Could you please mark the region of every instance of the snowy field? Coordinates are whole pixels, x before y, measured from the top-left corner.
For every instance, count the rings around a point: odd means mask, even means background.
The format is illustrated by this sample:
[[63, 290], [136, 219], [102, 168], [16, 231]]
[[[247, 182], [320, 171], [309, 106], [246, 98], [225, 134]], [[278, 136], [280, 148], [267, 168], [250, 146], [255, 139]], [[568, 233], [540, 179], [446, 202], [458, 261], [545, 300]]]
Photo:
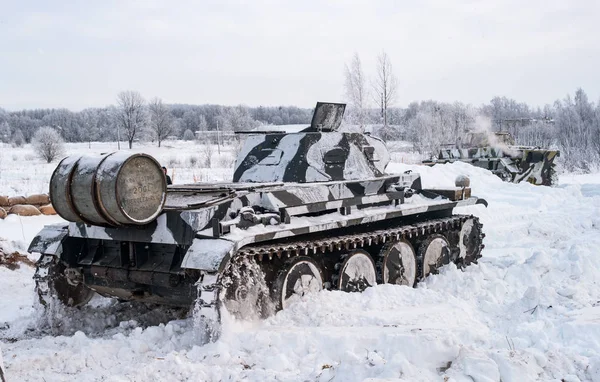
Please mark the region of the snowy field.
[[[189, 183], [199, 181], [229, 180], [233, 174], [232, 169], [236, 154], [234, 146], [228, 145], [220, 148], [216, 145], [210, 145], [211, 167], [207, 167], [206, 162], [207, 152], [206, 145], [200, 141], [164, 141], [159, 149], [156, 144], [135, 142], [131, 151], [148, 153], [153, 156], [164, 166], [168, 168], [169, 174], [174, 179], [174, 183]], [[30, 144], [16, 149], [0, 141], [0, 195], [25, 195], [47, 192], [49, 181], [58, 161], [48, 164], [36, 157]], [[92, 142], [91, 144], [83, 143], [65, 143], [65, 155], [99, 154], [117, 151], [117, 142]], [[121, 142], [121, 148], [126, 150], [127, 142]]]
[[[226, 318], [221, 339], [202, 347], [194, 333], [193, 319], [161, 321], [162, 316], [97, 297], [84, 312], [68, 319], [72, 326], [60, 336], [37, 329], [41, 319], [34, 303], [33, 269], [23, 266], [14, 272], [0, 266], [0, 343], [8, 381], [366, 381], [589, 381], [600, 382], [600, 175], [563, 175], [557, 188], [504, 183], [487, 171], [459, 163], [431, 168], [405, 164], [395, 156], [388, 172], [420, 171], [425, 186], [451, 185], [458, 174], [470, 175], [474, 195], [487, 199], [490, 207], [472, 206], [455, 212], [477, 214], [484, 225], [485, 247], [480, 263], [462, 271], [450, 264], [414, 288], [380, 285], [357, 295], [327, 291], [306, 298], [263, 322], [236, 322]], [[27, 148], [15, 149], [0, 147], [0, 194], [29, 194], [45, 191], [54, 164], [44, 165]], [[174, 171], [176, 184], [196, 180], [222, 180], [231, 177], [232, 148], [221, 154], [211, 170], [190, 165], [190, 157], [199, 146], [192, 142], [165, 143], [165, 147], [137, 146], [136, 150], [149, 152]], [[42, 225], [62, 220], [53, 216], [23, 217], [10, 216], [0, 222], [0, 247], [23, 250]], [[92, 143], [91, 151], [86, 145], [69, 145], [69, 153], [113, 151], [113, 146]]]

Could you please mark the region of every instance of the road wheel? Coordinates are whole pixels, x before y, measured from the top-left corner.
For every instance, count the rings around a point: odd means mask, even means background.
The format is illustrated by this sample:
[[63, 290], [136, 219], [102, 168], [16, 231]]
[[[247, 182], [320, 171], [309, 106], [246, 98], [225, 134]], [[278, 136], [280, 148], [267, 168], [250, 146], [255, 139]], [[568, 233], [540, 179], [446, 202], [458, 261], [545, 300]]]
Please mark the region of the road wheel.
[[278, 275], [274, 283], [272, 293], [273, 299], [278, 310], [286, 308], [306, 294], [320, 292], [323, 288], [323, 277], [322, 272], [319, 266], [314, 260], [309, 257], [303, 256], [297, 256], [289, 259], [278, 273]]
[[402, 240], [397, 242], [387, 244], [381, 249], [382, 265], [382, 282], [399, 285], [404, 285], [413, 287], [415, 283], [417, 275], [417, 264], [416, 255], [413, 247], [408, 241]]
[[369, 254], [363, 250], [357, 250], [349, 253], [345, 258], [340, 268], [340, 272], [339, 276], [338, 285], [339, 290], [347, 292], [362, 292], [368, 287], [376, 285], [377, 281], [375, 263]]
[[442, 266], [449, 262], [450, 248], [448, 241], [443, 235], [435, 234], [430, 236], [423, 242], [419, 248], [419, 257], [421, 260], [421, 266], [420, 277], [424, 278], [431, 274], [437, 274]]

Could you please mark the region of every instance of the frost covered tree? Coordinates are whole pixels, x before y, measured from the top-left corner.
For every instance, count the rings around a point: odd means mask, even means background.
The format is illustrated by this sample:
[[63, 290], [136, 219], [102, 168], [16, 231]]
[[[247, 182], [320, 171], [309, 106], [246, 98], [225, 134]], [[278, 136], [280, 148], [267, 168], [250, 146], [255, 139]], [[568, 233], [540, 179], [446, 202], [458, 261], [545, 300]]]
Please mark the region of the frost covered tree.
[[58, 132], [54, 129], [47, 126], [43, 126], [38, 129], [32, 140], [34, 150], [37, 155], [48, 163], [50, 163], [64, 154], [64, 141]]
[[572, 99], [568, 94], [563, 101], [558, 101], [555, 103], [556, 113], [556, 117], [555, 121], [558, 141], [564, 163], [568, 169], [573, 169], [577, 168], [585, 170], [589, 170], [592, 163], [600, 161], [600, 120], [597, 116], [593, 103], [589, 102], [586, 94], [582, 89], [578, 89]]
[[413, 144], [419, 153], [433, 153], [438, 145], [439, 143], [439, 138], [437, 135], [437, 126], [434, 121], [434, 118], [431, 114], [424, 111], [420, 111], [409, 121], [409, 127], [412, 133], [411, 136]]
[[139, 92], [129, 90], [118, 93], [117, 100], [117, 112], [116, 116], [118, 128], [122, 128], [127, 138], [130, 150], [132, 147], [133, 141], [137, 132], [144, 128], [145, 122], [145, 113], [144, 109], [145, 101]]
[[11, 135], [11, 131], [9, 123], [5, 121], [0, 123], [0, 142], [7, 143], [9, 142]]
[[248, 107], [241, 105], [235, 107], [229, 108], [225, 114], [223, 126], [219, 130], [223, 131], [227, 130], [240, 131], [246, 131], [254, 128], [259, 124], [253, 119]]
[[172, 117], [168, 108], [162, 101], [160, 98], [154, 98], [149, 102], [150, 122], [150, 127], [154, 136], [157, 140], [159, 148], [161, 146], [161, 142], [169, 136], [173, 129], [173, 122]]
[[391, 61], [384, 50], [378, 57], [377, 62], [375, 78], [373, 84], [373, 97], [376, 104], [380, 104], [382, 121], [385, 129], [388, 125], [388, 109], [396, 101], [397, 84], [397, 80], [393, 72]]
[[24, 135], [21, 129], [16, 129], [14, 133], [11, 138], [11, 142], [12, 142], [14, 146], [19, 147], [23, 146], [24, 143], [25, 145], [26, 139], [25, 141]]
[[81, 140], [84, 140], [88, 142], [88, 147], [91, 148], [91, 142], [99, 139], [100, 133], [98, 124], [100, 119], [100, 113], [98, 109], [90, 108], [85, 109], [79, 113], [80, 119], [80, 131], [78, 134]]
[[74, 142], [87, 140], [87, 136], [81, 136], [78, 134], [82, 131], [80, 122], [80, 118], [78, 118], [77, 114], [72, 112], [67, 109], [61, 108], [63, 109], [52, 109], [42, 117], [41, 122], [42, 126], [48, 126], [60, 131], [62, 137], [67, 141]]
[[195, 136], [193, 132], [191, 131], [192, 130], [186, 129], [183, 135], [183, 139], [187, 141], [189, 141], [194, 140]]
[[363, 71], [361, 62], [358, 54], [355, 53], [349, 65], [345, 64], [345, 93], [351, 107], [351, 111], [354, 115], [353, 122], [360, 126], [361, 131], [364, 131], [364, 127], [366, 122], [367, 102], [366, 77]]
[[205, 129], [207, 128], [204, 126], [206, 123], [206, 117], [202, 113], [201, 109], [194, 107], [184, 113], [181, 120], [181, 124], [183, 132], [186, 130], [191, 130], [192, 132]]
[[202, 151], [201, 151], [203, 158], [205, 167], [207, 168], [211, 168], [212, 166], [212, 158], [214, 151], [212, 143], [210, 141], [206, 141], [203, 145], [202, 147]]
[[206, 119], [204, 115], [200, 115], [200, 116], [198, 119], [198, 124], [196, 132], [197, 131], [204, 131], [208, 130], [208, 124]]
[[416, 102], [411, 103], [400, 120], [401, 125], [406, 127], [408, 131], [408, 138], [419, 152], [424, 154], [435, 155], [443, 144], [457, 144], [466, 136], [466, 132], [479, 129], [482, 126], [477, 126], [477, 111], [471, 106], [456, 102], [452, 104], [429, 100], [418, 103]]

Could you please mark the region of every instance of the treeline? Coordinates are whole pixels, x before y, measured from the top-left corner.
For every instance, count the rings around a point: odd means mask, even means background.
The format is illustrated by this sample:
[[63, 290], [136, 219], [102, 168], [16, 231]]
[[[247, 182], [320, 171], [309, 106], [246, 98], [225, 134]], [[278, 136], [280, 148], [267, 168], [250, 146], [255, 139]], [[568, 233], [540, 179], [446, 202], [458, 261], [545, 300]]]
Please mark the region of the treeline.
[[[122, 140], [127, 140], [127, 126], [123, 125], [123, 105], [116, 104], [103, 108], [90, 108], [77, 112], [66, 109], [37, 109], [17, 111], [7, 111], [0, 108], [0, 142], [18, 144], [30, 143], [36, 131], [43, 126], [48, 126], [57, 130], [66, 142], [116, 141], [118, 134]], [[168, 132], [168, 137], [193, 139], [195, 131], [214, 131], [218, 129], [222, 131], [247, 130], [265, 124], [281, 125], [286, 124], [309, 124], [312, 114], [312, 110], [292, 106], [262, 107], [207, 105], [168, 104], [163, 106], [166, 111], [165, 127], [162, 131]], [[156, 131], [153, 127], [156, 108], [153, 113], [152, 106], [156, 104], [154, 99], [147, 103], [143, 101], [139, 120], [137, 124], [134, 140], [157, 140]]]
[[[442, 144], [453, 143], [466, 132], [475, 130], [508, 131], [514, 136], [518, 144], [561, 149], [561, 163], [569, 170], [577, 169], [588, 170], [600, 164], [600, 102], [595, 104], [589, 100], [583, 89], [578, 89], [575, 93], [544, 107], [535, 107], [504, 97], [495, 97], [487, 104], [475, 106], [458, 102], [448, 103], [433, 101], [412, 102], [405, 108], [357, 108], [352, 101], [347, 109], [344, 125], [345, 130], [362, 130], [366, 128], [386, 140], [406, 140], [413, 143], [414, 148], [425, 155], [435, 154]], [[129, 141], [130, 146], [136, 140], [160, 141], [171, 137], [194, 140], [196, 131], [229, 131], [248, 130], [263, 125], [309, 124], [313, 110], [294, 107], [252, 107], [241, 106], [164, 104], [157, 97], [147, 102], [136, 92], [129, 91], [118, 94], [116, 105], [103, 108], [89, 108], [76, 113], [65, 109], [38, 109], [9, 112], [0, 108], [0, 141], [17, 145], [29, 143], [37, 130], [44, 125], [56, 130], [66, 142], [114, 141], [118, 139]]]
[[406, 140], [412, 142], [415, 149], [425, 155], [435, 155], [443, 144], [453, 144], [467, 132], [480, 130], [509, 132], [514, 136], [517, 144], [522, 145], [559, 149], [561, 153], [561, 163], [569, 170], [579, 169], [587, 172], [593, 167], [600, 167], [600, 102], [595, 104], [589, 100], [584, 90], [580, 88], [576, 90], [573, 96], [569, 95], [543, 107], [532, 107], [524, 103], [504, 97], [495, 97], [489, 103], [477, 107], [459, 102], [447, 103], [432, 101], [412, 102], [406, 109], [392, 108], [388, 110], [388, 125], [385, 126], [380, 110], [366, 109], [361, 112], [351, 105], [347, 113], [349, 123], [359, 126], [359, 119], [364, 127], [373, 126], [376, 134], [387, 140]]

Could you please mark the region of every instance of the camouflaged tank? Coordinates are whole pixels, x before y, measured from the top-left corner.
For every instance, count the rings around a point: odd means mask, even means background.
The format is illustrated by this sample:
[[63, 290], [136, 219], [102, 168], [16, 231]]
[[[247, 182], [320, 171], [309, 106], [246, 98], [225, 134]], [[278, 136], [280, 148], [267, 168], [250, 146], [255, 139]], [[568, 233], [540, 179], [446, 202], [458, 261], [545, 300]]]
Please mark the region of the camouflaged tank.
[[557, 150], [542, 149], [538, 147], [522, 146], [515, 145], [514, 138], [507, 132], [498, 132], [490, 137], [489, 133], [470, 133], [466, 135], [465, 144], [459, 142], [452, 148], [441, 148], [436, 159], [423, 161], [422, 163], [430, 166], [440, 163], [451, 163], [457, 161], [463, 161], [489, 170], [505, 181], [517, 183], [524, 181], [537, 185], [550, 186], [557, 183], [557, 178], [554, 161], [561, 153]]
[[380, 282], [411, 286], [451, 261], [463, 268], [481, 256], [483, 234], [477, 216], [452, 214], [455, 207], [487, 203], [471, 195], [467, 177], [444, 189], [424, 189], [418, 173], [386, 174], [385, 169], [390, 159], [385, 143], [366, 134], [339, 132], [345, 104], [318, 103], [310, 126], [298, 133], [256, 132], [249, 134], [237, 158], [232, 182], [165, 186], [164, 178], [158, 179], [151, 158], [122, 152], [96, 157], [68, 157], [59, 164], [50, 187], [52, 201], [67, 223], [45, 227], [31, 243], [29, 251], [41, 253], [35, 278], [41, 303], [57, 300], [69, 306], [82, 306], [96, 293], [104, 296], [184, 307], [194, 307], [198, 317], [217, 319], [224, 308], [237, 317], [264, 316], [284, 308], [306, 293], [329, 289], [361, 291]]

